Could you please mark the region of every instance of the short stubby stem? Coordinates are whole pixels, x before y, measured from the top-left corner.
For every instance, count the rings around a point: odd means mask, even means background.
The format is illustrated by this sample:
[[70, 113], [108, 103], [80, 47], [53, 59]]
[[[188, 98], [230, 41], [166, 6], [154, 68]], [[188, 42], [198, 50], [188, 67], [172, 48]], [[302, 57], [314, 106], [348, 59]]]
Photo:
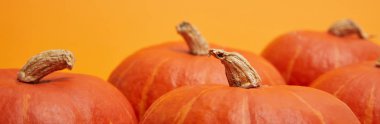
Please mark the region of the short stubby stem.
[[359, 38], [364, 39], [368, 39], [368, 35], [361, 29], [359, 25], [356, 24], [356, 23], [349, 19], [344, 19], [336, 22], [329, 28], [328, 32], [333, 35], [341, 37], [348, 36], [354, 34], [356, 34]]
[[230, 86], [233, 87], [249, 88], [253, 88], [260, 87], [260, 84], [262, 81], [259, 75], [256, 71], [243, 56], [238, 53], [234, 52], [228, 52], [218, 49], [211, 49], [210, 51], [209, 49], [209, 54], [220, 60], [225, 67], [225, 72]]
[[71, 70], [74, 64], [75, 60], [73, 55], [71, 51], [65, 50], [49, 50], [38, 54], [29, 59], [25, 65], [20, 70], [17, 78], [20, 82], [29, 83], [39, 83], [40, 79], [53, 72], [67, 68]]

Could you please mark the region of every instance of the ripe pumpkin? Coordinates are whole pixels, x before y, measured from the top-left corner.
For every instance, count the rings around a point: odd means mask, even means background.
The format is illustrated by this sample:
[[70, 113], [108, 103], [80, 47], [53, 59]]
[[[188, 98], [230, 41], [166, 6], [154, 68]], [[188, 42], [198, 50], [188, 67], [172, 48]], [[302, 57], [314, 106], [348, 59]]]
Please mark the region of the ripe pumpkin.
[[[175, 88], [187, 85], [193, 85], [209, 83], [216, 83], [226, 81], [226, 77], [223, 75], [224, 67], [217, 61], [208, 56], [208, 44], [198, 31], [187, 22], [182, 22], [177, 28], [178, 33], [182, 35], [185, 41], [179, 42], [172, 42], [143, 49], [124, 60], [113, 72], [109, 78], [109, 82], [113, 83], [118, 88], [123, 92], [126, 97], [130, 100], [138, 118], [142, 117], [147, 108], [159, 97], [165, 93]], [[251, 53], [239, 50], [235, 50], [244, 54], [263, 77], [266, 84], [285, 84], [281, 76], [273, 66], [263, 58]], [[211, 47], [222, 48], [212, 44]]]
[[[79, 74], [59, 73], [47, 74], [66, 68], [72, 69], [74, 63], [74, 59], [71, 52], [64, 50], [51, 50], [43, 52], [38, 55], [31, 58], [28, 62], [21, 70], [15, 69], [0, 69], [0, 106], [1, 110], [0, 117], [0, 123], [15, 124], [22, 123], [29, 124], [58, 124], [63, 123], [67, 124], [82, 123], [105, 123], [136, 124], [137, 120], [130, 104], [118, 90], [110, 84], [98, 78], [91, 76]], [[44, 80], [39, 80], [45, 76]]]
[[374, 43], [368, 41], [367, 36], [355, 23], [350, 20], [341, 20], [331, 26], [328, 32], [304, 31], [296, 31], [281, 36], [274, 40], [261, 54], [274, 65], [280, 72], [288, 84], [308, 86], [312, 81], [322, 74], [328, 71], [342, 66], [369, 60], [376, 60], [379, 55], [380, 57], [380, 47]]
[[333, 70], [321, 76], [314, 81], [311, 85], [312, 87], [326, 91], [334, 95], [340, 99], [348, 105], [353, 111], [363, 124], [380, 124], [380, 63], [377, 63], [375, 67], [375, 61], [371, 61], [367, 62], [364, 62], [357, 64], [347, 66]]
[[230, 87], [222, 85], [211, 84], [207, 85], [187, 86], [176, 89], [164, 95], [154, 102], [148, 110], [140, 122], [141, 124], [160, 123], [212, 124], [217, 123], [242, 124], [265, 124], [269, 123], [274, 124], [313, 124], [317, 123], [338, 124], [359, 124], [358, 120], [354, 114], [346, 104], [329, 94], [319, 90], [307, 87], [283, 85], [263, 86], [259, 83], [265, 83], [256, 72], [242, 56], [237, 53], [231, 53], [220, 50], [211, 50], [211, 54], [222, 61], [225, 67], [228, 80]]

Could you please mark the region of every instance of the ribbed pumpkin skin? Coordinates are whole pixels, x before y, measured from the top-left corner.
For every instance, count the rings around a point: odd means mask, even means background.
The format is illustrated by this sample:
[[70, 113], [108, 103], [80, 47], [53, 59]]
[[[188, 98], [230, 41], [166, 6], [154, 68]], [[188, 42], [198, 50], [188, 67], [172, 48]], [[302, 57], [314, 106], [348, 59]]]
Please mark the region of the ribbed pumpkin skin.
[[137, 122], [135, 115], [130, 104], [120, 92], [110, 84], [100, 79], [86, 75], [62, 73], [53, 73], [42, 79], [40, 84], [32, 84], [22, 83], [17, 81], [17, 69], [2, 69], [0, 72], [0, 106], [1, 110], [0, 117], [0, 123], [5, 124], [78, 124], [101, 123], [126, 124], [136, 124]]
[[288, 84], [307, 86], [320, 75], [328, 71], [342, 66], [369, 60], [376, 60], [380, 55], [380, 47], [374, 43], [366, 40], [363, 40], [353, 36], [341, 37], [337, 37], [327, 33], [308, 31], [298, 31], [283, 35], [274, 40], [263, 52], [262, 55], [276, 67], [280, 72]]
[[[109, 78], [109, 82], [113, 83], [118, 88], [119, 88], [130, 101], [135, 110], [138, 117], [141, 117], [148, 107], [159, 97], [165, 93], [173, 89], [181, 86], [223, 82], [228, 82], [224, 72], [224, 67], [220, 61], [208, 56], [197, 56], [189, 54], [186, 44], [182, 42], [172, 42], [141, 50], [126, 59], [117, 67]], [[258, 72], [267, 83], [265, 84], [285, 84], [281, 76], [273, 66], [264, 59], [251, 53], [240, 51], [251, 63], [251, 64]], [[211, 45], [211, 49], [217, 46]], [[238, 51], [229, 49], [225, 50]]]
[[327, 93], [314, 89], [306, 87], [280, 85], [263, 87], [255, 89], [250, 89], [236, 88], [218, 85], [205, 85], [201, 86], [189, 86], [176, 89], [164, 95], [157, 100], [152, 105], [147, 111], [140, 124], [163, 123], [174, 123], [197, 124], [283, 124], [359, 124], [359, 121], [349, 107], [339, 100]]
[[371, 62], [365, 62], [348, 66], [343, 67], [329, 72], [323, 75], [313, 82], [312, 87], [320, 89], [328, 92], [334, 95], [340, 99], [348, 105], [354, 112], [363, 124], [380, 124], [380, 68], [376, 68], [374, 65], [375, 61]]

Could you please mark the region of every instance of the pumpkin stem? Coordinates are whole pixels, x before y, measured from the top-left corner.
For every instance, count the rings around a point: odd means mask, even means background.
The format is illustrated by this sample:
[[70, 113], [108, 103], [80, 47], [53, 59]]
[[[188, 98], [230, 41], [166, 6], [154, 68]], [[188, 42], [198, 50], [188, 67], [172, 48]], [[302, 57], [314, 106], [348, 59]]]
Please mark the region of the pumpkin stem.
[[375, 66], [378, 68], [380, 68], [380, 60], [379, 58], [376, 62]]
[[333, 35], [337, 36], [342, 37], [354, 34], [355, 34], [360, 37], [358, 38], [364, 39], [368, 39], [369, 37], [360, 27], [360, 26], [356, 24], [356, 23], [349, 19], [344, 19], [336, 22], [329, 28], [328, 32]]
[[225, 70], [228, 81], [229, 82], [229, 86], [233, 87], [237, 87], [246, 88], [246, 89], [260, 87], [261, 79], [257, 72], [256, 71], [243, 56], [238, 53], [234, 52], [226, 52], [222, 50], [218, 49], [211, 49], [210, 51], [209, 49], [209, 54], [215, 57], [220, 60], [225, 67]]
[[189, 23], [187, 22], [183, 22], [176, 26], [176, 28], [177, 32], [183, 37], [187, 44], [190, 50], [190, 53], [194, 55], [208, 55], [208, 51], [209, 47], [207, 42], [205, 39], [197, 29]]
[[38, 83], [40, 79], [41, 79], [45, 76], [55, 71], [61, 70], [67, 68], [70, 70], [73, 68], [74, 60], [75, 62], [73, 55], [70, 51], [66, 50], [49, 50], [40, 53], [36, 55], [29, 59], [19, 72], [18, 75], [17, 79], [22, 82], [27, 83], [32, 83], [30, 84]]

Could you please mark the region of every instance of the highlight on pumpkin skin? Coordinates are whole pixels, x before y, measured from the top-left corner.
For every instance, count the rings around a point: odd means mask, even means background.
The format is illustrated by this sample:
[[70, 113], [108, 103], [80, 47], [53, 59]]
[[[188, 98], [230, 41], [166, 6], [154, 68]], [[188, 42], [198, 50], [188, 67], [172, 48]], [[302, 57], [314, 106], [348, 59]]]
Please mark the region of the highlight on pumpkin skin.
[[362, 39], [368, 39], [369, 37], [360, 27], [360, 26], [353, 21], [349, 19], [341, 19], [343, 20], [339, 20], [332, 25], [328, 30], [329, 33], [336, 36], [343, 37], [349, 35], [356, 34]]
[[178, 33], [183, 37], [187, 44], [190, 50], [190, 53], [194, 55], [207, 55], [208, 53], [209, 46], [206, 40], [205, 39], [197, 29], [188, 22], [185, 21], [176, 26], [177, 33]]
[[66, 68], [70, 70], [72, 69], [75, 61], [75, 59], [71, 51], [65, 50], [49, 50], [40, 53], [36, 55], [29, 59], [25, 65], [19, 71], [17, 79], [22, 82], [27, 83], [38, 83], [42, 78], [51, 73], [56, 71], [61, 70]]
[[248, 89], [251, 88], [255, 88], [260, 87], [262, 81], [256, 70], [252, 68], [252, 67], [249, 63], [241, 54], [234, 52], [227, 52], [223, 50], [217, 49], [213, 49], [209, 50], [209, 55], [211, 55], [220, 60], [225, 67], [225, 72], [230, 86], [233, 87], [239, 87]]

